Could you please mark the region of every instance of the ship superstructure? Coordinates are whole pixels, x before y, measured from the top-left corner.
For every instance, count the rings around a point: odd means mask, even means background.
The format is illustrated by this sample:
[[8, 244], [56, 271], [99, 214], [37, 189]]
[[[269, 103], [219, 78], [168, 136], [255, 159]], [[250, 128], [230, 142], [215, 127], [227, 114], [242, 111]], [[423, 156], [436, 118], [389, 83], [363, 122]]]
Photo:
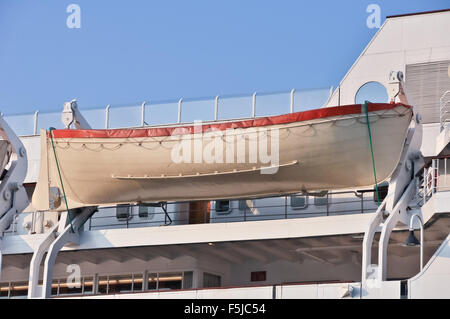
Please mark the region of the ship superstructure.
[[[336, 189], [300, 189], [269, 197], [246, 196], [252, 189], [242, 189], [242, 196], [176, 201], [143, 201], [107, 203], [93, 202], [73, 208], [66, 206], [66, 191], [56, 186], [75, 180], [77, 176], [66, 176], [55, 161], [46, 193], [37, 199], [48, 205], [39, 211], [31, 204], [12, 221], [2, 240], [2, 263], [0, 294], [6, 298], [74, 297], [79, 298], [395, 298], [450, 298], [450, 263], [448, 257], [450, 250], [450, 56], [450, 10], [389, 17], [353, 65], [335, 90], [292, 91], [275, 94], [255, 94], [230, 98], [218, 97], [199, 101], [185, 100], [159, 105], [145, 102], [137, 106], [85, 110], [78, 108], [75, 101], [66, 103], [61, 122], [61, 112], [4, 117], [27, 149], [28, 169], [23, 185], [31, 200], [44, 165], [50, 165], [56, 149], [49, 143], [44, 153], [41, 148], [41, 139], [50, 136], [48, 143], [54, 142], [51, 126], [60, 129], [74, 125], [78, 129], [116, 129], [131, 130], [189, 126], [197, 119], [208, 125], [249, 120], [321, 107], [341, 107], [361, 104], [361, 115], [364, 105], [359, 96], [373, 82], [385, 87], [386, 100], [370, 102], [385, 103], [390, 101], [412, 105], [413, 110], [405, 135], [395, 151], [397, 160], [388, 178], [376, 187], [348, 187]], [[372, 169], [371, 141], [367, 138], [365, 159], [348, 157], [348, 174], [363, 160], [367, 161], [366, 168]], [[215, 174], [214, 181], [217, 188], [224, 174]], [[101, 144], [104, 152], [115, 145]], [[95, 147], [81, 142], [75, 147]], [[333, 148], [335, 152], [346, 145], [342, 143]], [[420, 242], [414, 239], [419, 233], [424, 236]], [[104, 194], [109, 201], [114, 195]], [[48, 130], [39, 135], [41, 128]]]

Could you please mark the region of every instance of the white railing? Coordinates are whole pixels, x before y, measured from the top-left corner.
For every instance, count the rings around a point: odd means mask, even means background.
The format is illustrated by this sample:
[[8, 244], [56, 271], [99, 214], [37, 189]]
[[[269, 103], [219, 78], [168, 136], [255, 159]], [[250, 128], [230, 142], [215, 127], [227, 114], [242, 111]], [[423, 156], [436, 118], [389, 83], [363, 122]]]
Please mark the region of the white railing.
[[[321, 107], [329, 101], [332, 91], [332, 87], [307, 90], [295, 90], [273, 93], [255, 93], [247, 95], [219, 96], [197, 99], [180, 99], [172, 101], [164, 101], [160, 102], [148, 101], [122, 106], [109, 105], [99, 108], [81, 108], [83, 115], [92, 127], [96, 129], [137, 127], [189, 123], [199, 120], [208, 122], [284, 114], [307, 110]], [[19, 136], [34, 135], [39, 134], [40, 129], [49, 129], [50, 127], [63, 128], [61, 120], [61, 111], [53, 112], [36, 112], [28, 114], [7, 115], [3, 117]]]
[[441, 96], [440, 101], [440, 127], [441, 131], [445, 129], [446, 124], [450, 122], [450, 90], [448, 91], [447, 91]]
[[435, 158], [431, 161], [430, 165], [425, 167], [423, 173], [423, 179], [421, 185], [421, 190], [420, 195], [423, 199], [423, 204], [425, 204], [432, 196], [435, 192], [446, 191], [450, 191], [450, 156], [445, 157]]

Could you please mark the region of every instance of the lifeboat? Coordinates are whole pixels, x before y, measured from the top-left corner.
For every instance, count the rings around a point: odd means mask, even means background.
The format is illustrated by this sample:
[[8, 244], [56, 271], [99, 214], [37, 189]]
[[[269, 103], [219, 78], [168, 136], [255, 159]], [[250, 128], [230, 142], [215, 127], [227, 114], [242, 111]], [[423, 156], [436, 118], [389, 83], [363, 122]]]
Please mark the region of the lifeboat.
[[413, 113], [411, 106], [399, 103], [384, 104], [368, 103], [367, 108], [363, 105], [351, 105], [325, 108], [283, 115], [242, 120], [184, 125], [121, 129], [80, 130], [72, 129], [41, 131], [41, 164], [38, 182], [33, 197], [33, 207], [38, 210], [65, 210], [83, 206], [146, 202], [185, 201], [276, 196], [304, 191], [319, 191], [373, 186], [375, 172], [379, 182], [388, 179], [398, 164]]

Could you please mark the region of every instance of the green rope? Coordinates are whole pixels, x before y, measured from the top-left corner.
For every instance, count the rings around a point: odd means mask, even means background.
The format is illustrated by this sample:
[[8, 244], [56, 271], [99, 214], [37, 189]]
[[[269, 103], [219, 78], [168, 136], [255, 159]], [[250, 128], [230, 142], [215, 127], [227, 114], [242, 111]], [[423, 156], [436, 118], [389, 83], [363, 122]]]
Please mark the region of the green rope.
[[72, 233], [74, 231], [72, 223], [72, 220], [68, 206], [68, 204], [64, 187], [59, 165], [58, 159], [57, 157], [53, 139], [53, 132], [54, 128], [50, 128], [50, 134], [52, 146], [53, 151], [56, 163], [58, 173], [62, 189], [65, 203], [66, 208], [70, 225]]
[[368, 113], [368, 101], [365, 101], [364, 106], [364, 108], [366, 116], [366, 121], [368, 130], [370, 146], [372, 161], [374, 176], [376, 193], [377, 201], [378, 205], [380, 205], [379, 195], [377, 178], [376, 175], [375, 163], [374, 156], [372, 139], [370, 125]]

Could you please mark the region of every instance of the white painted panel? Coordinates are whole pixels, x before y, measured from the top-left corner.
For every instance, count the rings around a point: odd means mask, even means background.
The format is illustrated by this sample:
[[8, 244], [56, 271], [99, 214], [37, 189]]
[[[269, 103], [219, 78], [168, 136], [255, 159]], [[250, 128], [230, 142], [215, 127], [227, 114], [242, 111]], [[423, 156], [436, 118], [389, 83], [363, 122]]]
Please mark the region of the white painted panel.
[[273, 286], [265, 286], [263, 287], [251, 287], [239, 288], [217, 289], [210, 289], [198, 290], [197, 295], [197, 299], [272, 299], [273, 293]]
[[409, 280], [409, 296], [411, 299], [422, 298], [450, 298], [450, 278], [449, 274], [450, 264], [450, 234], [424, 268], [424, 270], [416, 276]]

